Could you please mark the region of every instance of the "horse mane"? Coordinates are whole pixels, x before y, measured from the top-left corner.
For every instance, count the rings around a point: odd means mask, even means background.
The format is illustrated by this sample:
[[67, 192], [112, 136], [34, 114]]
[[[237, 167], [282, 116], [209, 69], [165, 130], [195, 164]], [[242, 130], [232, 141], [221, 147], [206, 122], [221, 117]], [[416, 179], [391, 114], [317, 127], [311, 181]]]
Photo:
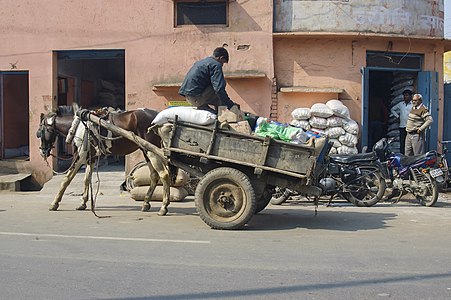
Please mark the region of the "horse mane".
[[62, 106], [58, 106], [55, 113], [56, 113], [56, 115], [60, 117], [65, 116], [73, 116], [74, 114], [74, 110], [72, 106], [60, 105]]

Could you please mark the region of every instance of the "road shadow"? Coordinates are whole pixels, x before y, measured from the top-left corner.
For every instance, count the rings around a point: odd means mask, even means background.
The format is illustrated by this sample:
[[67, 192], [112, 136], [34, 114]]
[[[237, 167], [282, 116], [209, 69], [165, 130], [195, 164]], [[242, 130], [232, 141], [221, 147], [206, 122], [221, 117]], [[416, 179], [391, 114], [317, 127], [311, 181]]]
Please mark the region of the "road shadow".
[[[278, 295], [282, 298], [288, 294], [300, 293], [317, 293], [321, 291], [332, 291], [335, 289], [343, 289], [367, 286], [384, 285], [389, 283], [408, 284], [423, 283], [428, 280], [442, 280], [451, 278], [451, 273], [433, 273], [424, 275], [416, 274], [409, 274], [402, 276], [393, 276], [382, 278], [344, 280], [336, 282], [324, 282], [318, 283], [277, 286], [271, 286], [264, 288], [255, 288], [228, 290], [224, 289], [211, 292], [187, 292], [182, 294], [152, 295], [141, 297], [111, 298], [101, 298], [104, 299], [125, 299], [138, 300], [149, 299], [170, 300], [185, 299], [183, 300], [194, 299], [245, 299], [251, 297], [259, 297], [262, 299], [270, 297], [273, 298]], [[447, 295], [445, 291], [438, 295]], [[309, 294], [309, 299], [312, 299], [311, 294]], [[445, 299], [446, 297], [440, 298]]]
[[395, 218], [398, 214], [392, 213], [364, 212], [336, 211], [321, 211], [320, 207], [316, 215], [314, 209], [302, 209], [301, 206], [299, 210], [287, 209], [280, 209], [263, 211], [253, 217], [246, 227], [246, 230], [262, 231], [263, 230], [284, 230], [302, 228], [316, 230], [351, 231], [372, 230], [384, 228], [388, 227], [387, 222]]
[[[107, 212], [130, 211], [135, 211], [141, 213], [142, 203], [136, 206], [100, 206], [96, 207], [96, 211], [103, 212]], [[168, 206], [168, 212], [167, 216], [170, 217], [175, 216], [198, 215], [195, 207], [174, 207]], [[149, 212], [142, 212], [144, 214], [157, 214], [162, 204], [157, 202], [157, 204], [152, 204]], [[86, 209], [90, 211], [90, 207]]]

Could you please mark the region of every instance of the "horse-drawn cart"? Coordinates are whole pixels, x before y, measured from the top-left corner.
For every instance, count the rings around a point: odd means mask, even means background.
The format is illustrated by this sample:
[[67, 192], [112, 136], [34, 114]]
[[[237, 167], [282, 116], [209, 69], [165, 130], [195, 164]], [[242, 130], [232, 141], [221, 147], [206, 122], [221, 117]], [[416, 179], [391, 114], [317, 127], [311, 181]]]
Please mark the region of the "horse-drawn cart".
[[193, 175], [201, 178], [195, 192], [195, 202], [197, 210], [202, 220], [212, 228], [219, 229], [236, 229], [245, 225], [255, 213], [264, 209], [269, 202], [276, 186], [288, 187], [301, 193], [314, 196], [319, 196], [322, 190], [314, 185], [316, 169], [322, 167], [323, 157], [327, 151], [326, 139], [311, 139], [308, 144], [294, 144], [237, 132], [220, 128], [219, 121], [210, 126], [204, 126], [178, 121], [165, 125], [159, 131], [165, 145], [162, 152], [158, 148], [133, 134], [87, 113], [84, 117], [117, 134], [136, 142], [139, 146], [148, 150], [161, 158], [165, 158], [170, 164], [183, 169]]
[[250, 220], [253, 215], [266, 207], [270, 200], [276, 186], [289, 187], [304, 194], [319, 196], [323, 190], [313, 185], [315, 168], [319, 168], [326, 149], [326, 139], [311, 139], [309, 144], [302, 145], [282, 142], [274, 140], [268, 137], [264, 138], [220, 128], [219, 121], [211, 126], [202, 126], [189, 123], [180, 122], [176, 120], [168, 134], [162, 136], [165, 143], [164, 152], [170, 163], [187, 171], [192, 174], [201, 178], [195, 193], [195, 201], [198, 212], [203, 221], [211, 227], [218, 229], [235, 229], [241, 227]]

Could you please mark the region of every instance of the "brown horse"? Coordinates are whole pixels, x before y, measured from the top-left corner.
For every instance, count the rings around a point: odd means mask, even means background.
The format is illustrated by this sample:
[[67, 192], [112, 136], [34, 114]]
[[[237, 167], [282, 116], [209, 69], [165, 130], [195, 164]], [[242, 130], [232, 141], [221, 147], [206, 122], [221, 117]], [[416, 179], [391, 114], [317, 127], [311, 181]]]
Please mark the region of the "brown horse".
[[[47, 114], [41, 114], [41, 119], [39, 128], [37, 132], [37, 137], [41, 139], [40, 151], [45, 160], [50, 154], [57, 136], [67, 136], [70, 130], [75, 136], [74, 141], [77, 151], [74, 158], [74, 162], [69, 169], [54, 200], [50, 205], [49, 210], [57, 210], [62, 199], [64, 193], [70, 183], [82, 165], [86, 165], [86, 170], [84, 180], [84, 188], [81, 205], [76, 210], [85, 210], [88, 199], [89, 186], [92, 176], [93, 165], [99, 154], [104, 155], [108, 154], [117, 155], [127, 155], [139, 149], [137, 144], [124, 138], [118, 137], [107, 138], [102, 135], [101, 131], [97, 131], [91, 126], [87, 128], [87, 123], [81, 122], [72, 116], [63, 116], [58, 111]], [[151, 130], [148, 134], [148, 127], [159, 112], [147, 109], [139, 109], [137, 110], [108, 114], [108, 120], [116, 126], [129, 131], [158, 147], [162, 144], [159, 136]], [[143, 204], [142, 211], [148, 211], [150, 208], [150, 200], [159, 179], [163, 182], [164, 194], [163, 204], [158, 215], [166, 215], [169, 202], [169, 190], [170, 178], [167, 164], [154, 155], [142, 149], [145, 158], [148, 163], [151, 174], [151, 183]]]

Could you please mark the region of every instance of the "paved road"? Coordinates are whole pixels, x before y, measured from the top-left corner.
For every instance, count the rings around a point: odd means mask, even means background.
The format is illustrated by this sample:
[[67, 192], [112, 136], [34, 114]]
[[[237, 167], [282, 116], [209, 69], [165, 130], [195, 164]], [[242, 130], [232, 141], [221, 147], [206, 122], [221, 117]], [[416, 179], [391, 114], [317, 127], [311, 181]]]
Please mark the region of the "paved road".
[[411, 200], [395, 204], [382, 203], [370, 208], [357, 208], [343, 202], [336, 202], [332, 207], [320, 206], [316, 217], [313, 205], [304, 201], [293, 201], [282, 206], [271, 206], [255, 216], [242, 231], [218, 231], [209, 229], [198, 216], [192, 201], [171, 204], [169, 216], [157, 217], [159, 203], [154, 201], [151, 213], [140, 213], [140, 202], [131, 201], [127, 193], [121, 193], [117, 187], [122, 179], [121, 172], [100, 173], [104, 181], [97, 202], [97, 214], [110, 218], [97, 218], [89, 211], [73, 211], [79, 200], [74, 194], [81, 187], [75, 183], [68, 191], [58, 212], [49, 212], [47, 208], [60, 179], [54, 180], [39, 193], [0, 193], [0, 298], [5, 299], [451, 299], [451, 197], [442, 193], [437, 207], [428, 208], [420, 206]]

